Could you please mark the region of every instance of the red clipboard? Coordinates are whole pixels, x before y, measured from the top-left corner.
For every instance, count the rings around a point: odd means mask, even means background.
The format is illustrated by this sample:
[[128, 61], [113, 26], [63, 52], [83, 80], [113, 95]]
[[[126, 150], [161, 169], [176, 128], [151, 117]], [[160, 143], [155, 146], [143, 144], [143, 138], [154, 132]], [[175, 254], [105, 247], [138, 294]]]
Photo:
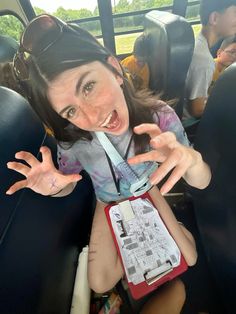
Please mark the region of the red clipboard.
[[[137, 284], [133, 284], [132, 282], [127, 281], [131, 294], [134, 299], [138, 299], [153, 291], [161, 285], [168, 281], [169, 281], [178, 276], [187, 270], [188, 266], [184, 258], [181, 253], [180, 261], [179, 265], [175, 267], [174, 267], [167, 273], [162, 276], [156, 280], [152, 280], [151, 282], [147, 282], [147, 280], [145, 280]], [[125, 271], [125, 269], [122, 257], [115, 233], [112, 226], [111, 218], [109, 212], [112, 206], [117, 205], [119, 205], [116, 203], [112, 203], [105, 207], [105, 212], [107, 219], [113, 238], [118, 254], [122, 263], [123, 268]], [[149, 194], [147, 193], [137, 197], [131, 197], [127, 200], [131, 201], [140, 198], [147, 199], [153, 204], [154, 208], [155, 206]], [[126, 273], [126, 277], [127, 279], [127, 275]]]

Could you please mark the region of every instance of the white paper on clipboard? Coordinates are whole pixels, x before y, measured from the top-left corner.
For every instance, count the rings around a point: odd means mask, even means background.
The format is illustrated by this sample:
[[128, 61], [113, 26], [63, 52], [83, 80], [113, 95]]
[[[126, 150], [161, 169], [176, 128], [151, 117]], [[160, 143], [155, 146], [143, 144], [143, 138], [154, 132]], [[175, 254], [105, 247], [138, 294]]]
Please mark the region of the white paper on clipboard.
[[125, 201], [111, 207], [109, 213], [112, 225], [117, 241], [128, 281], [136, 285], [144, 281], [146, 276], [152, 273], [156, 273], [164, 268], [169, 264], [173, 267], [179, 266], [180, 262], [181, 254], [179, 249], [160, 217], [158, 211], [148, 199], [137, 198], [137, 199]]

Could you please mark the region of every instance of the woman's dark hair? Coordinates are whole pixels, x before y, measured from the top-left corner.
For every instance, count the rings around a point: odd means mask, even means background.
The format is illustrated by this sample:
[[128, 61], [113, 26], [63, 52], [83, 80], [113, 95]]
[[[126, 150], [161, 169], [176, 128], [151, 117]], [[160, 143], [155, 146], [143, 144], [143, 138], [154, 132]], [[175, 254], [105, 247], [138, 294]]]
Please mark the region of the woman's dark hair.
[[133, 54], [136, 56], [138, 56], [146, 58], [147, 56], [147, 45], [144, 34], [142, 34], [138, 37], [137, 37], [134, 43]]
[[[32, 106], [40, 117], [44, 124], [52, 130], [56, 139], [60, 142], [66, 142], [71, 145], [79, 139], [83, 139], [92, 140], [90, 132], [82, 130], [72, 124], [67, 120], [63, 118], [54, 111], [47, 97], [48, 83], [57, 77], [58, 75], [66, 70], [88, 63], [95, 61], [99, 61], [111, 71], [117, 75], [121, 75], [118, 71], [107, 62], [107, 58], [112, 54], [98, 42], [91, 34], [75, 25], [70, 25], [74, 30], [78, 30], [78, 36], [73, 32], [66, 29], [61, 37], [51, 46], [37, 57], [32, 55], [31, 59], [28, 63], [29, 71], [29, 76], [32, 87]], [[135, 92], [124, 74], [123, 86], [122, 86], [128, 109], [131, 128], [141, 123], [148, 122], [153, 122], [152, 113], [152, 108], [157, 107], [157, 101], [148, 94], [142, 95]], [[134, 136], [136, 151], [143, 151], [149, 138], [144, 135], [142, 136]], [[147, 107], [151, 108], [148, 111]]]

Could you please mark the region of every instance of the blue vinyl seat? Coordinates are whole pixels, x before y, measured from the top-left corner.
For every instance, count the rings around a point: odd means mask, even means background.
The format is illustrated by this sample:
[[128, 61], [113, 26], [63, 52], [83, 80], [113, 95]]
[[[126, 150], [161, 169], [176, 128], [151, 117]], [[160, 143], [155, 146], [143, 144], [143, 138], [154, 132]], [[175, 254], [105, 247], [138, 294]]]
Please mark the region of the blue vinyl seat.
[[206, 254], [210, 270], [214, 278], [221, 300], [226, 309], [220, 313], [229, 314], [236, 313], [236, 300], [235, 296], [236, 282], [236, 248], [235, 244], [236, 234], [236, 169], [235, 165], [236, 155], [236, 147], [235, 143], [236, 135], [236, 91], [235, 87], [236, 75], [236, 64], [233, 64], [222, 74], [215, 84], [207, 102], [206, 108], [200, 122], [196, 136], [195, 143], [195, 148], [200, 151], [204, 159], [209, 165], [212, 171], [212, 178], [210, 186], [205, 190], [201, 192], [194, 191], [193, 195], [195, 214], [202, 241]]
[[14, 56], [14, 55], [19, 47], [19, 45], [16, 40], [8, 36], [4, 35], [0, 35], [0, 62], [5, 62], [12, 61]]
[[13, 160], [16, 152], [22, 150], [29, 151], [38, 157], [41, 144], [51, 148], [55, 160], [56, 146], [55, 139], [48, 137], [43, 126], [25, 99], [14, 91], [6, 88], [0, 87], [0, 186], [0, 313], [8, 314], [13, 313], [25, 314], [40, 313], [51, 313], [64, 314], [69, 313], [70, 309], [78, 255], [84, 245], [88, 243], [95, 198], [91, 182], [84, 172], [84, 178], [70, 195], [60, 198], [39, 195], [28, 189], [23, 189], [10, 196], [4, 193], [14, 181], [22, 179], [21, 175], [7, 168], [6, 163]]
[[172, 99], [176, 99], [177, 101], [175, 109], [180, 118], [182, 118], [185, 85], [185, 81], [192, 57], [194, 46], [194, 37], [191, 25], [182, 17], [168, 12], [154, 10], [149, 12], [145, 15], [144, 28], [144, 33], [147, 41], [148, 55], [148, 62], [150, 70], [150, 88], [157, 93], [162, 93], [162, 99], [168, 100]]

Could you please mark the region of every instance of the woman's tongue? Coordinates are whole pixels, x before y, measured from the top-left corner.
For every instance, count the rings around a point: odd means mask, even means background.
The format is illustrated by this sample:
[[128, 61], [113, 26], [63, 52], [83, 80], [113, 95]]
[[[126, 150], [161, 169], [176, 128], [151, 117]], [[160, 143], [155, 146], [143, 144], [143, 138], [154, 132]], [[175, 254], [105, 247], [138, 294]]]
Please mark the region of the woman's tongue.
[[118, 126], [120, 122], [117, 112], [114, 110], [112, 113], [112, 115], [107, 125], [106, 124], [106, 128], [110, 129], [114, 129]]

